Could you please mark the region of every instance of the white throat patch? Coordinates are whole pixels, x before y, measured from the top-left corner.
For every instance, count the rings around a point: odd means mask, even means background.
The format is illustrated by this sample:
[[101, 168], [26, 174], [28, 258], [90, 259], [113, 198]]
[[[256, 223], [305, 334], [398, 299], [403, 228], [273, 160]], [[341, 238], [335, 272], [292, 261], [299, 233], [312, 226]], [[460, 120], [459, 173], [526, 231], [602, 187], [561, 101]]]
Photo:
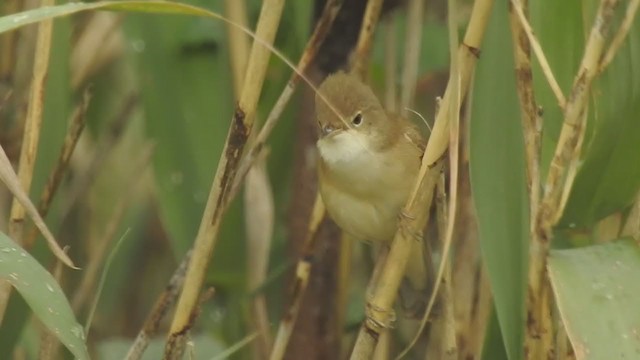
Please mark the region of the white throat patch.
[[317, 144], [320, 155], [328, 165], [339, 165], [342, 163], [353, 165], [353, 162], [367, 162], [374, 154], [370, 148], [366, 137], [354, 130], [346, 130], [334, 135], [334, 136], [318, 140]]

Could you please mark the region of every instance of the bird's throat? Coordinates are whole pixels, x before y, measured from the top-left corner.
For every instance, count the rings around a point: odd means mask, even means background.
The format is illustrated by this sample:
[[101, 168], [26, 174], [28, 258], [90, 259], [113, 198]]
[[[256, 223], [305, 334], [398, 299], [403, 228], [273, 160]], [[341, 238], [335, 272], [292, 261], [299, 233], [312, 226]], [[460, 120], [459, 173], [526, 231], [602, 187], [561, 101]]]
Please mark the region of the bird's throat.
[[372, 148], [366, 136], [354, 130], [344, 130], [332, 136], [328, 136], [318, 140], [317, 146], [321, 157], [329, 168], [338, 170], [338, 168], [348, 167], [349, 168], [353, 167], [357, 168], [360, 164], [364, 165], [371, 162], [376, 156], [376, 152]]

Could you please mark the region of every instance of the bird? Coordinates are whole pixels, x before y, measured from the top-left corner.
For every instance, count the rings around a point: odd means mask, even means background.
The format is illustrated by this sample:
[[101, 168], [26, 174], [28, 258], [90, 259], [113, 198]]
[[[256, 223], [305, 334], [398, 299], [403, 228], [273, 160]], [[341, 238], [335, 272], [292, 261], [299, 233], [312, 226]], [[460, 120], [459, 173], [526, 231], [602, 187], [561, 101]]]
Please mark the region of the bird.
[[[414, 124], [400, 116], [387, 113], [371, 89], [353, 74], [340, 71], [328, 76], [319, 87], [315, 97], [315, 111], [320, 135], [316, 143], [318, 153], [318, 174], [319, 192], [329, 215], [343, 231], [355, 238], [379, 246], [389, 246], [397, 231], [399, 218], [417, 178], [425, 145], [423, 136]], [[412, 250], [407, 264], [405, 276], [412, 290], [425, 293], [429, 286], [427, 264], [423, 246]]]

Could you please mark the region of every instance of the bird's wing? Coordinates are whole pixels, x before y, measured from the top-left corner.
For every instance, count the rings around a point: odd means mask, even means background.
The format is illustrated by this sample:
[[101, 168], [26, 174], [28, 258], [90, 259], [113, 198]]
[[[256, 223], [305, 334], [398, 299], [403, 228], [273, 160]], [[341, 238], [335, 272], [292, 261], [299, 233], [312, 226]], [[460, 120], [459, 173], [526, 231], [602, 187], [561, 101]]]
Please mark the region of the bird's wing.
[[407, 140], [415, 146], [420, 149], [420, 155], [422, 156], [426, 148], [426, 142], [422, 134], [417, 127], [411, 122], [405, 119], [401, 119], [406, 125], [402, 127], [405, 129], [404, 135]]
[[412, 122], [397, 114], [388, 113], [388, 117], [392, 118], [402, 124], [400, 128], [404, 129], [404, 133], [402, 134], [406, 140], [410, 141], [409, 142], [420, 150], [420, 158], [424, 152], [426, 148], [426, 141], [423, 135], [417, 126]]

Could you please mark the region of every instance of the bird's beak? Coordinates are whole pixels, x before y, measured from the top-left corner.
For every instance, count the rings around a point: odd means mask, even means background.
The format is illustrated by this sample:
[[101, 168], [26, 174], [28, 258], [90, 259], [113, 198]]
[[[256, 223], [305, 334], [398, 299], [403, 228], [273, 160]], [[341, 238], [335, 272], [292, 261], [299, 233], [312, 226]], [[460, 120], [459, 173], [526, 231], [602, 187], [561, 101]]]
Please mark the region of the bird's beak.
[[320, 126], [321, 132], [321, 137], [325, 137], [329, 135], [334, 132], [337, 128], [330, 124], [325, 124]]

